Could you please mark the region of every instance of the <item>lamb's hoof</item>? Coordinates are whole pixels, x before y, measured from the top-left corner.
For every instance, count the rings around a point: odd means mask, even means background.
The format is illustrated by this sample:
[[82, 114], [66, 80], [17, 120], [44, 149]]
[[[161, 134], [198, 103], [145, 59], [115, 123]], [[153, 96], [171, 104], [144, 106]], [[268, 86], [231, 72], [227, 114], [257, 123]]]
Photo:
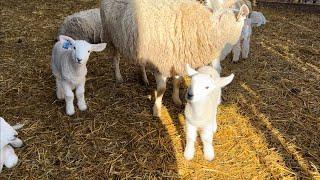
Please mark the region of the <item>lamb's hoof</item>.
[[75, 114], [75, 111], [74, 107], [72, 108], [67, 108], [66, 111], [67, 115], [71, 116]]
[[86, 111], [87, 109], [87, 105], [83, 103], [79, 103], [78, 106], [79, 110], [82, 111]]
[[17, 155], [14, 154], [14, 155], [9, 156], [4, 163], [4, 164], [7, 168], [11, 168], [15, 166], [16, 166], [17, 162], [18, 164], [18, 159]]
[[173, 101], [176, 106], [182, 106], [182, 100], [181, 102], [180, 98], [176, 99], [178, 98], [173, 98]]
[[236, 64], [240, 61], [238, 60], [232, 60], [233, 65], [234, 64]]
[[194, 152], [195, 150], [194, 149], [186, 148], [186, 150], [184, 152], [184, 158], [187, 160], [192, 160], [194, 156]]
[[209, 161], [212, 161], [214, 158], [215, 157], [213, 148], [205, 148], [204, 151], [204, 158]]
[[156, 117], [161, 117], [161, 107], [160, 109], [155, 106], [153, 108], [153, 116]]
[[64, 94], [57, 93], [57, 96], [58, 100], [64, 100], [65, 98]]
[[148, 80], [143, 80], [143, 82], [145, 86], [149, 86], [150, 85]]
[[122, 77], [117, 77], [116, 80], [117, 83], [123, 83], [124, 81]]

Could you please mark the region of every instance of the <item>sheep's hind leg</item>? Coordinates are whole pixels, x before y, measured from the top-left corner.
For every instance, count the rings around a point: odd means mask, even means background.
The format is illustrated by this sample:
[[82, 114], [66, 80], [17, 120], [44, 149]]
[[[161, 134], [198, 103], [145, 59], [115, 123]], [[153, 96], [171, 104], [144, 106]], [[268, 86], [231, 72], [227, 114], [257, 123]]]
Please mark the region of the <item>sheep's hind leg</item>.
[[149, 84], [148, 78], [146, 72], [145, 65], [140, 65], [142, 75], [143, 81], [146, 86], [150, 85]]
[[123, 79], [121, 74], [120, 71], [119, 65], [120, 61], [120, 54], [117, 52], [113, 59], [113, 62], [115, 69], [116, 82], [119, 83], [123, 83]]
[[63, 88], [60, 80], [56, 79], [56, 86], [57, 90], [56, 88], [56, 94], [58, 99], [61, 100], [65, 99], [65, 96]]
[[180, 76], [174, 76], [173, 81], [173, 92], [172, 96], [174, 104], [178, 106], [181, 106], [182, 104], [182, 102], [179, 95], [180, 82], [181, 78]]
[[166, 89], [166, 85], [167, 77], [165, 77], [161, 74], [159, 73], [155, 73], [154, 75], [156, 80], [157, 86], [157, 90], [155, 92], [155, 102], [153, 108], [153, 116], [161, 117], [161, 113], [162, 99]]
[[85, 91], [85, 83], [80, 84], [79, 86], [77, 86], [76, 90], [77, 102], [78, 108], [82, 111], [83, 111], [87, 110], [87, 106], [86, 104], [84, 95]]

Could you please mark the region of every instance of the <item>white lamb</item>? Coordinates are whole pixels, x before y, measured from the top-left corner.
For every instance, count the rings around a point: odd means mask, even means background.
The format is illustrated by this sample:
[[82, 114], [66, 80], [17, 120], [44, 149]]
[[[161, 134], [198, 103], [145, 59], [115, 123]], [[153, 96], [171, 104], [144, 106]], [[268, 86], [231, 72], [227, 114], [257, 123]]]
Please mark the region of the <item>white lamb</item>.
[[16, 137], [18, 134], [16, 130], [21, 128], [23, 126], [21, 125], [10, 126], [1, 116], [0, 118], [0, 174], [1, 172], [4, 164], [7, 168], [11, 168], [15, 166], [18, 162], [18, 157], [15, 153], [13, 147], [20, 147], [24, 144], [23, 143], [20, 139]]
[[241, 36], [237, 44], [233, 47], [232, 51], [233, 55], [233, 62], [237, 62], [240, 58], [240, 53], [242, 57], [242, 58], [247, 59], [249, 55], [250, 47], [250, 40], [252, 32], [252, 25], [251, 18], [247, 18], [246, 20], [245, 18], [244, 25], [242, 31]]
[[78, 106], [81, 111], [85, 111], [87, 108], [84, 95], [85, 89], [85, 84], [87, 71], [86, 64], [92, 51], [99, 52], [104, 50], [106, 46], [106, 43], [95, 44], [91, 44], [83, 40], [74, 40], [68, 36], [60, 35], [59, 40], [54, 46], [52, 53], [52, 59], [51, 64], [52, 72], [56, 79], [56, 90], [57, 98], [61, 100], [65, 98], [66, 104], [66, 113], [69, 115], [73, 115], [75, 112], [73, 101], [74, 97], [72, 90], [76, 89], [77, 103]]
[[197, 131], [200, 131], [200, 135], [203, 145], [203, 150], [205, 159], [210, 161], [214, 159], [214, 151], [212, 143], [214, 133], [216, 132], [217, 128], [216, 115], [217, 117], [217, 108], [221, 101], [221, 88], [229, 84], [234, 79], [234, 74], [221, 78], [216, 68], [218, 61], [214, 61], [212, 66], [205, 66], [198, 69], [198, 71], [194, 70], [188, 65], [186, 66], [186, 70], [188, 74], [191, 78], [191, 84], [189, 88], [186, 96], [187, 102], [185, 109], [186, 127], [186, 145], [185, 149], [184, 154], [185, 159], [190, 160], [194, 157], [195, 148], [194, 146], [197, 136]]
[[252, 21], [252, 25], [259, 27], [260, 26], [266, 24], [267, 21], [264, 15], [263, 14], [263, 13], [255, 11], [252, 11], [252, 12], [249, 17], [250, 17], [251, 21]]
[[102, 37], [101, 39], [102, 31], [102, 27], [100, 13], [100, 9], [98, 8], [94, 8], [96, 9], [91, 9], [83, 11], [78, 12], [71, 15], [67, 16], [62, 24], [59, 29], [58, 36], [63, 35], [71, 37], [75, 40], [84, 40], [90, 43], [96, 44], [102, 42]]

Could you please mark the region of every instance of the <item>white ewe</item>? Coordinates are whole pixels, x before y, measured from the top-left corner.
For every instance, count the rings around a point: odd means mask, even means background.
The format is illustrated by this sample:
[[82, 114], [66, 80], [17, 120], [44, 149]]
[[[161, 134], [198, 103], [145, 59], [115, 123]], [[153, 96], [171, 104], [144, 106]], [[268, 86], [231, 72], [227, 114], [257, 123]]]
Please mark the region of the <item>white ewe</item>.
[[20, 147], [24, 144], [23, 143], [20, 139], [16, 137], [18, 134], [16, 130], [21, 128], [23, 126], [21, 125], [10, 126], [1, 116], [0, 118], [0, 174], [1, 172], [4, 164], [7, 168], [11, 168], [15, 166], [18, 162], [18, 158], [14, 151], [13, 147]]
[[227, 77], [221, 78], [219, 72], [215, 69], [217, 60], [216, 62], [212, 62], [213, 66], [205, 66], [198, 69], [198, 71], [194, 70], [188, 64], [186, 68], [188, 74], [191, 78], [191, 84], [189, 88], [186, 96], [187, 102], [185, 109], [186, 127], [186, 145], [185, 149], [184, 154], [185, 159], [190, 160], [194, 157], [195, 148], [194, 146], [197, 136], [197, 131], [200, 131], [200, 135], [203, 145], [204, 158], [210, 161], [214, 159], [214, 151], [212, 143], [214, 133], [216, 132], [217, 128], [216, 115], [217, 117], [217, 108], [221, 101], [221, 88], [229, 84], [233, 80], [234, 76], [233, 73]]
[[[147, 65], [154, 73], [157, 84], [156, 98], [153, 109], [154, 116], [160, 116], [163, 95], [166, 89], [166, 82], [168, 77], [185, 75], [185, 64], [189, 64], [193, 67], [199, 67], [209, 64], [211, 60], [219, 57], [221, 52], [226, 48], [231, 49], [239, 40], [245, 17], [249, 14], [249, 8], [245, 5], [241, 6], [239, 13], [236, 15], [232, 10], [222, 8], [220, 3], [216, 3], [213, 8], [213, 13], [201, 4], [191, 0], [168, 0], [164, 1], [152, 0], [101, 0], [101, 17], [104, 41], [112, 44], [116, 51], [113, 55], [117, 56], [121, 55], [125, 58], [131, 59], [133, 63], [139, 65]], [[117, 78], [121, 77], [120, 72], [116, 69]], [[115, 58], [117, 62], [120, 58]], [[178, 95], [177, 91], [174, 96]], [[176, 99], [181, 99], [177, 96]]]
[[52, 72], [56, 79], [56, 91], [58, 99], [65, 99], [66, 103], [66, 113], [69, 115], [74, 115], [75, 111], [73, 103], [74, 97], [72, 90], [76, 89], [77, 103], [78, 106], [81, 111], [86, 111], [87, 107], [84, 96], [85, 88], [85, 84], [87, 71], [86, 64], [92, 51], [99, 52], [105, 49], [107, 43], [95, 44], [91, 44], [83, 40], [74, 40], [68, 36], [60, 35], [59, 40], [54, 46], [52, 53], [52, 59], [51, 64]]

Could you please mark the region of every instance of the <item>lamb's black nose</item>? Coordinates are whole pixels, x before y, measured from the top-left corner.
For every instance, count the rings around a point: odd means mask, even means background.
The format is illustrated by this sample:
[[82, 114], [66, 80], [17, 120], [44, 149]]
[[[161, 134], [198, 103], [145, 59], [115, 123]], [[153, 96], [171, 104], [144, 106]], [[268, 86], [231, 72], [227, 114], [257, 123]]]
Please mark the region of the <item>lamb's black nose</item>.
[[192, 92], [191, 94], [189, 90], [187, 93], [187, 99], [190, 99], [188, 100], [192, 99], [193, 95]]
[[83, 60], [82, 59], [78, 58], [76, 58], [78, 63], [79, 63]]

